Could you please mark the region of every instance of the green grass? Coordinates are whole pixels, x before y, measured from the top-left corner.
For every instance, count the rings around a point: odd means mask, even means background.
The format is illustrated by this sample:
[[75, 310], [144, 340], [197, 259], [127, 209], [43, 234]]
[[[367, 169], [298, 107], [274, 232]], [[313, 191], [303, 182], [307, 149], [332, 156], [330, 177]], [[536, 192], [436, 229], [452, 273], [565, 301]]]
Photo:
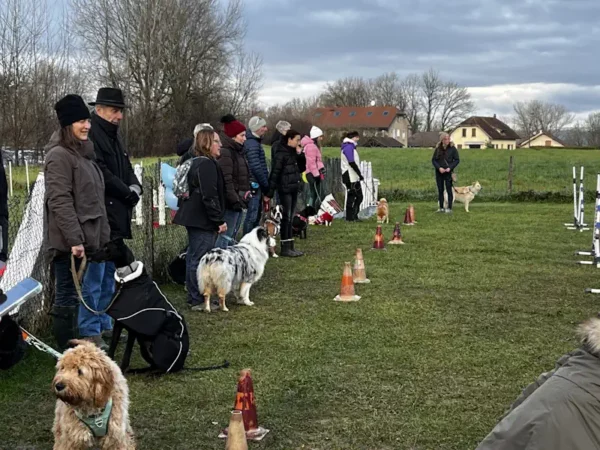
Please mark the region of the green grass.
[[[262, 443], [250, 445], [256, 449], [473, 449], [524, 386], [552, 367], [556, 358], [576, 345], [573, 337], [575, 324], [597, 313], [598, 298], [583, 294], [585, 287], [600, 287], [597, 269], [575, 265], [573, 251], [589, 247], [591, 234], [565, 231], [563, 225], [571, 216], [570, 205], [474, 202], [469, 215], [458, 207], [453, 216], [433, 214], [433, 203], [416, 203], [418, 225], [402, 228], [406, 245], [379, 252], [369, 251], [376, 222], [349, 225], [337, 220], [331, 228], [310, 227], [308, 241], [297, 241], [297, 247], [307, 252], [306, 258], [270, 260], [264, 277], [251, 292], [256, 307], [239, 307], [230, 302], [231, 313], [186, 314], [191, 336], [191, 352], [187, 366], [200, 366], [230, 359], [231, 369], [204, 373], [182, 373], [160, 378], [129, 376], [131, 395], [131, 419], [141, 449], [223, 449], [225, 444], [215, 437], [226, 423], [233, 404], [238, 369], [253, 368], [260, 423], [272, 430]], [[0, 374], [0, 448], [50, 449], [54, 400], [49, 389], [54, 370], [51, 358], [30, 348], [26, 360], [11, 370]], [[343, 263], [350, 261], [357, 246], [363, 247], [370, 284], [356, 287], [362, 298], [357, 304], [339, 304], [331, 301], [338, 291]], [[185, 296], [180, 288], [169, 287], [165, 292], [182, 309]], [[400, 220], [407, 204], [392, 204], [392, 220]], [[392, 237], [392, 224], [383, 226], [386, 241]]]

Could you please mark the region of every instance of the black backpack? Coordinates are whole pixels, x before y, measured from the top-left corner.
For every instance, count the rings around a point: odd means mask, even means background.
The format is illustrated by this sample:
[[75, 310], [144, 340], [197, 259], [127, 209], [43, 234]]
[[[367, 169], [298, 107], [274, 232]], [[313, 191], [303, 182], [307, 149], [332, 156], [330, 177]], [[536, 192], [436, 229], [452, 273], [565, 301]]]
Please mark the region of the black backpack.
[[176, 372], [182, 370], [189, 350], [189, 337], [186, 323], [183, 317], [169, 301], [156, 284], [147, 273], [141, 262], [135, 261], [130, 265], [117, 269], [115, 276], [117, 280], [117, 290], [112, 304], [107, 313], [127, 330], [136, 334], [140, 347], [142, 356], [152, 367], [166, 373]]

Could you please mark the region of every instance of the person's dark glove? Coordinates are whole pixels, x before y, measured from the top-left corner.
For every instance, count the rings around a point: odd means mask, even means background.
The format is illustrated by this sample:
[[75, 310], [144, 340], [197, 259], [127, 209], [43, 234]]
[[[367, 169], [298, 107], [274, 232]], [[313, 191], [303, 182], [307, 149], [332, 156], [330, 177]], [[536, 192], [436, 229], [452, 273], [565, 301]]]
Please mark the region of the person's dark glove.
[[140, 197], [135, 191], [131, 191], [129, 195], [126, 197], [125, 198], [125, 202], [131, 206], [134, 207], [136, 206], [140, 199]]
[[364, 181], [364, 178], [361, 174], [359, 177], [359, 181]]
[[243, 211], [243, 207], [241, 203], [239, 202], [232, 206], [232, 210], [236, 212], [241, 212]]
[[326, 174], [326, 170], [323, 166], [323, 168], [319, 169], [319, 173], [324, 176]]

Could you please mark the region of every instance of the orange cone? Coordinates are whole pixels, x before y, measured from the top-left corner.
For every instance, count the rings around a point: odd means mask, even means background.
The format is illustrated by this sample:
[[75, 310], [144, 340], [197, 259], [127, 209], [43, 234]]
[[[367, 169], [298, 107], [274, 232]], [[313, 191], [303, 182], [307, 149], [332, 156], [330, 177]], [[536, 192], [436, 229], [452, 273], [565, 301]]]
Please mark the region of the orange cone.
[[396, 222], [395, 228], [394, 231], [393, 238], [388, 244], [394, 245], [405, 244], [402, 239], [401, 231], [399, 222]]
[[345, 262], [345, 265], [343, 273], [340, 294], [334, 298], [334, 301], [345, 302], [351, 302], [360, 300], [360, 296], [355, 295], [354, 283], [352, 276], [352, 268], [350, 262]]
[[355, 263], [353, 270], [353, 282], [359, 284], [363, 284], [370, 283], [370, 280], [366, 276], [366, 270], [364, 262], [362, 250], [359, 247], [356, 251]]
[[[247, 440], [261, 441], [269, 431], [258, 425], [255, 399], [252, 379], [250, 369], [245, 369], [240, 372], [240, 376], [238, 382], [237, 393], [234, 408], [235, 411], [241, 411]], [[230, 431], [227, 429], [218, 436], [221, 438], [226, 438]]]
[[409, 209], [411, 224], [413, 224], [413, 225], [417, 223], [416, 220], [415, 209], [413, 205], [409, 205]]
[[382, 226], [378, 225], [372, 248], [373, 249], [381, 250], [385, 250], [384, 238], [383, 235], [382, 230]]
[[244, 427], [242, 411], [233, 410], [235, 411], [232, 411], [228, 429], [226, 446], [225, 449], [228, 450], [248, 450], [248, 446]]

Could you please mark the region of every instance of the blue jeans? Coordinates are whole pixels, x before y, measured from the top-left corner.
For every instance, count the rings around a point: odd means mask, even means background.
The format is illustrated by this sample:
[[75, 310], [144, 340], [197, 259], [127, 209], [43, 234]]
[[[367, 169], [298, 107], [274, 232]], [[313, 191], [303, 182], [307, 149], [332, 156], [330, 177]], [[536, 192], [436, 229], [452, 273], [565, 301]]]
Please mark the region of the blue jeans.
[[262, 195], [259, 189], [256, 194], [250, 199], [248, 205], [243, 226], [243, 235], [247, 234], [259, 225], [261, 217], [262, 207]]
[[[77, 307], [80, 302], [75, 287], [71, 270], [71, 262], [69, 256], [60, 256], [62, 257], [57, 257], [53, 260], [55, 276], [55, 300], [54, 304], [59, 307]], [[76, 268], [78, 271], [81, 260], [76, 259]]]
[[[84, 300], [89, 307], [97, 311], [104, 311], [109, 305], [115, 292], [115, 282], [114, 278], [115, 268], [114, 264], [110, 262], [89, 262], [83, 278], [82, 289], [82, 295]], [[95, 314], [90, 311], [84, 306], [80, 304], [79, 311], [78, 324], [80, 336], [85, 337], [101, 335], [102, 332], [112, 330], [112, 321], [108, 314]]]
[[[216, 242], [215, 247], [224, 249], [234, 244], [231, 239], [235, 239], [241, 225], [243, 214], [242, 210], [239, 212], [227, 209], [224, 215], [224, 219], [227, 225], [227, 232], [219, 235]], [[228, 237], [229, 239], [225, 238]]]
[[193, 227], [186, 227], [188, 235], [188, 246], [186, 256], [186, 277], [187, 303], [194, 307], [204, 302], [203, 293], [199, 292], [197, 272], [200, 260], [206, 253], [214, 248], [218, 233], [206, 231]]

